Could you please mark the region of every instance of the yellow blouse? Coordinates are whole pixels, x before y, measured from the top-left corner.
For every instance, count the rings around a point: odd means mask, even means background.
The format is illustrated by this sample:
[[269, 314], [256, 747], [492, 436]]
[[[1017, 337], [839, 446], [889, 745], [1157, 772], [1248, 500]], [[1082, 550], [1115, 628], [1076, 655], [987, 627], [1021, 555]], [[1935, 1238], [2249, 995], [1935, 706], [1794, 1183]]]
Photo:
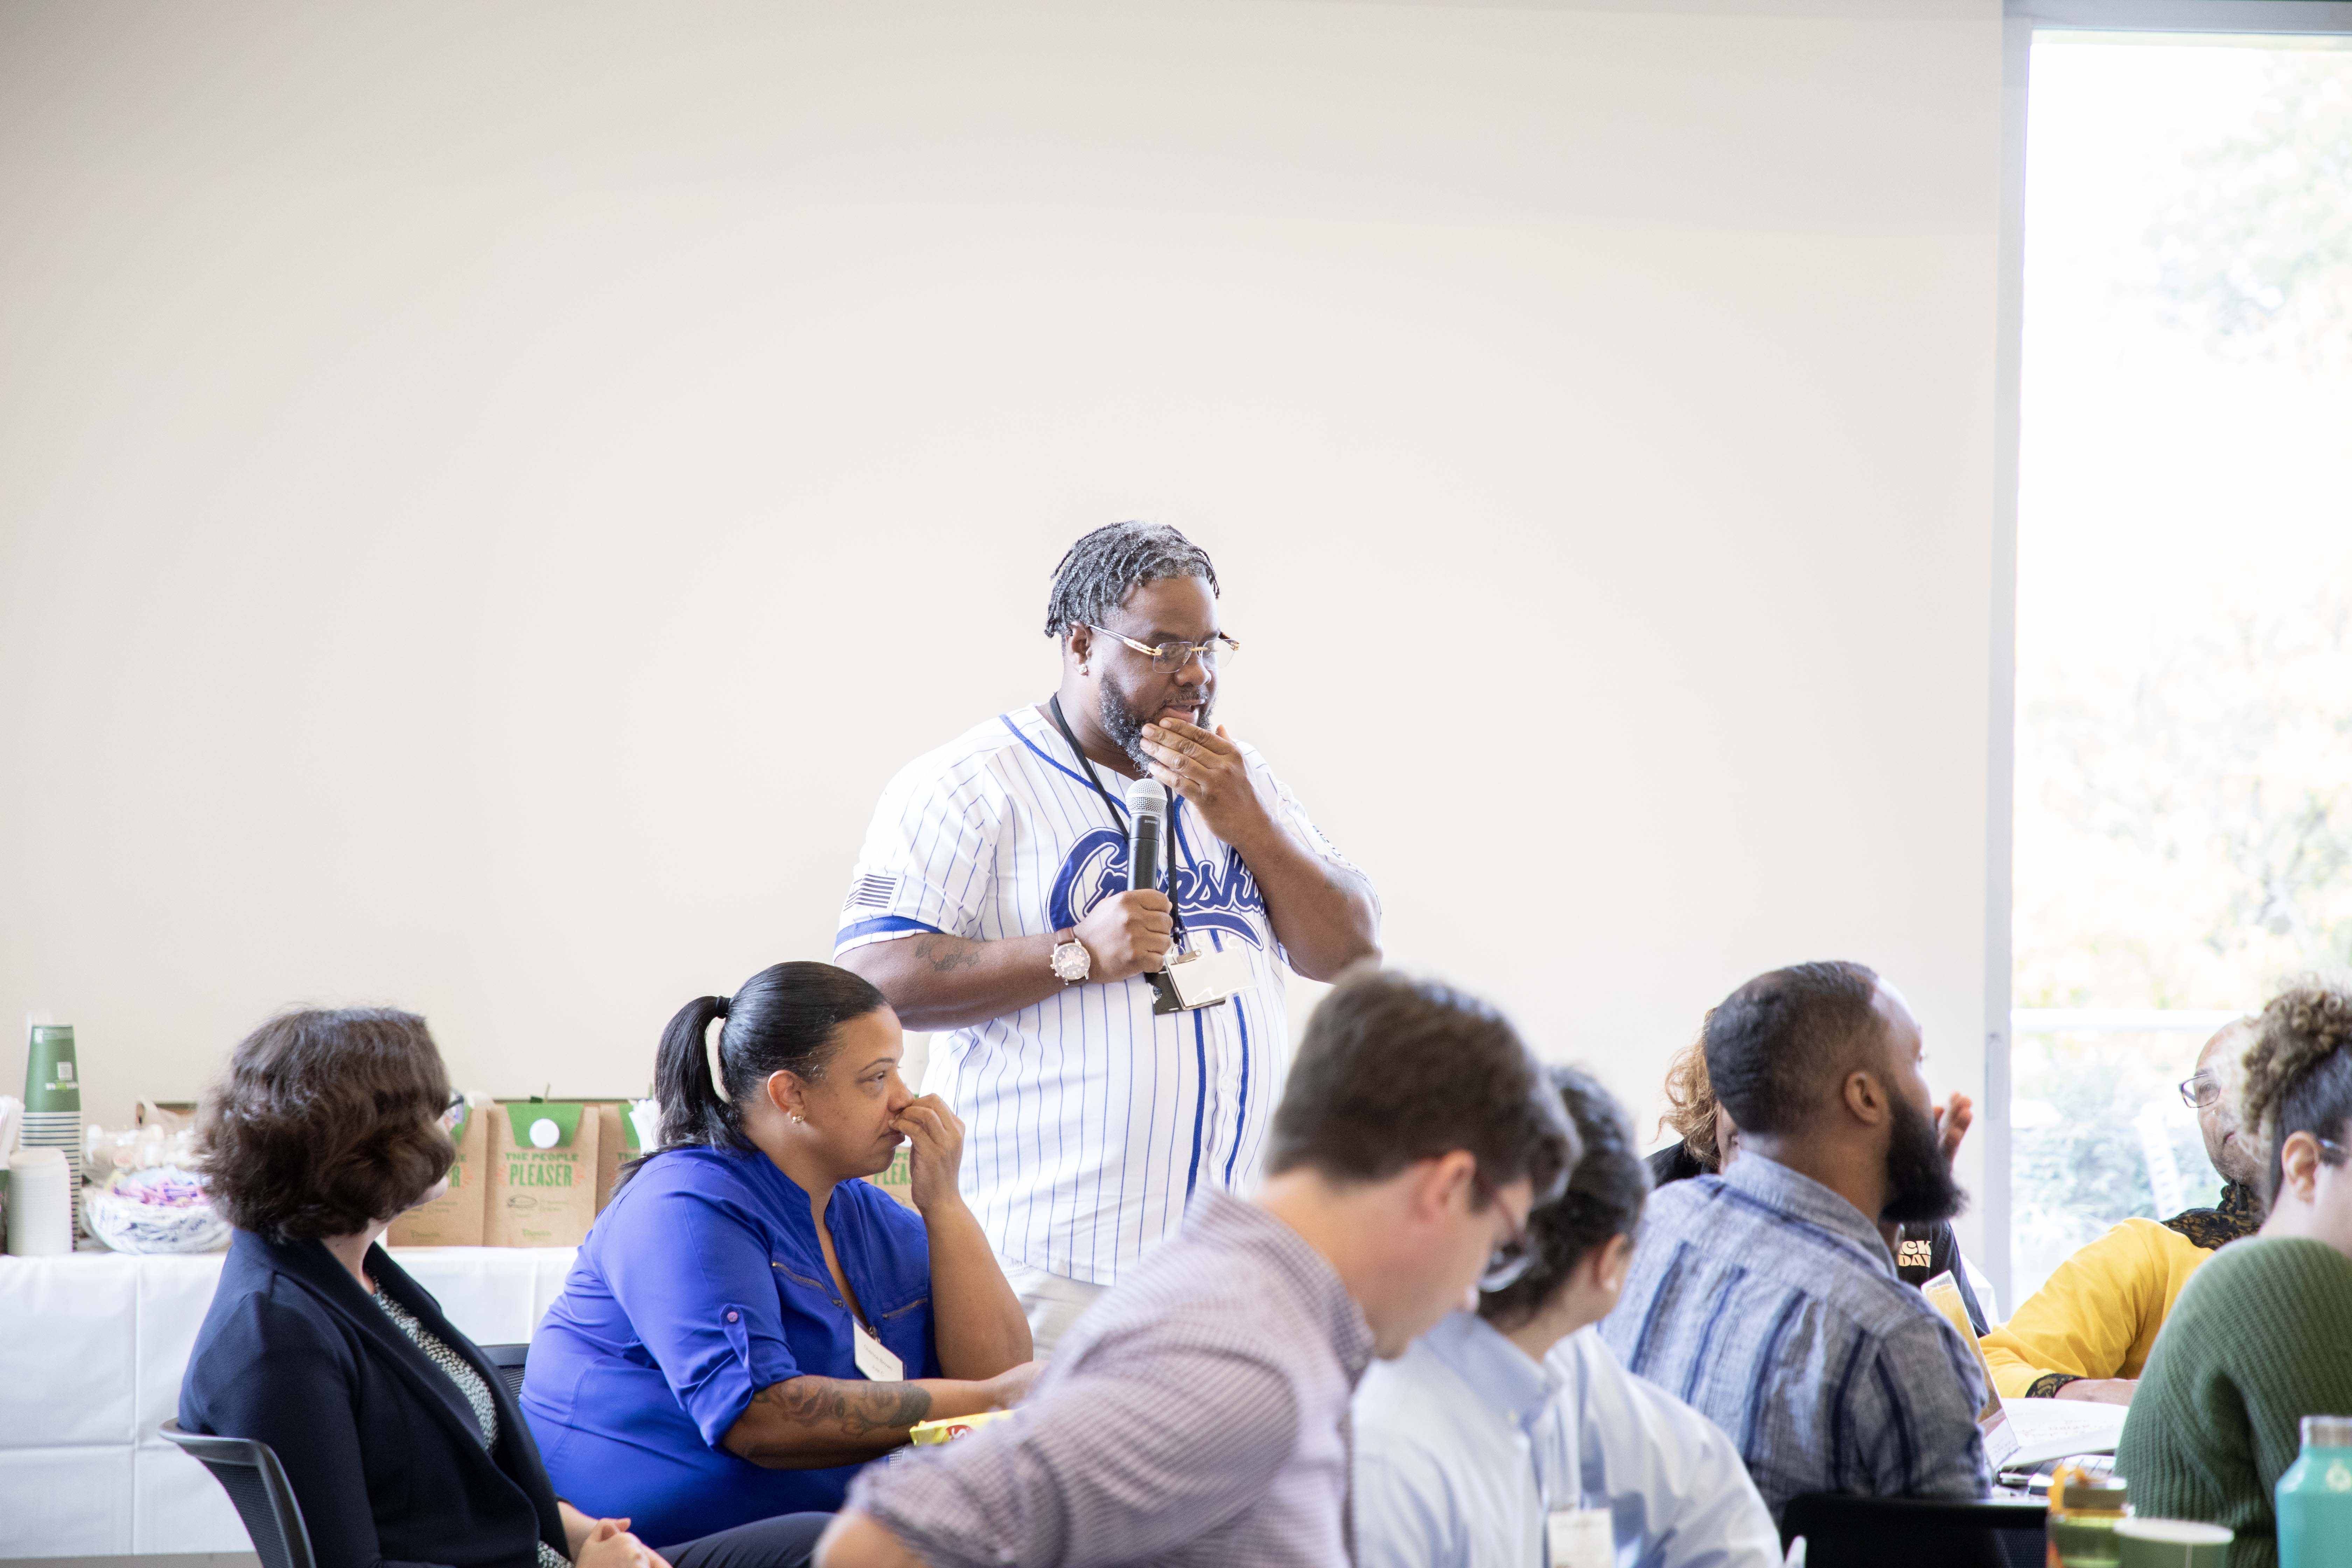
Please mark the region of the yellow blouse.
[[2187, 1280], [2213, 1253], [2155, 1220], [2135, 1217], [2125, 1220], [2067, 1259], [2009, 1321], [1981, 1341], [1998, 1390], [2004, 1398], [2025, 1397], [2034, 1381], [2054, 1373], [2092, 1379], [2138, 1378], [2168, 1315]]

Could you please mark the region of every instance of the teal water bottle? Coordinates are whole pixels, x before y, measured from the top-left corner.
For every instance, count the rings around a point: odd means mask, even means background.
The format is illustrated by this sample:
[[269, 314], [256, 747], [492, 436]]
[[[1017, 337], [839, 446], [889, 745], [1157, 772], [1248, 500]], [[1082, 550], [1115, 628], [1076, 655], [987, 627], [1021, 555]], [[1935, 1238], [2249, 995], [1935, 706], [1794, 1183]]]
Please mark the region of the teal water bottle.
[[2282, 1477], [2274, 1492], [2280, 1568], [2352, 1568], [2352, 1415], [2305, 1415], [2301, 1421], [2302, 1450], [2300, 1458]]

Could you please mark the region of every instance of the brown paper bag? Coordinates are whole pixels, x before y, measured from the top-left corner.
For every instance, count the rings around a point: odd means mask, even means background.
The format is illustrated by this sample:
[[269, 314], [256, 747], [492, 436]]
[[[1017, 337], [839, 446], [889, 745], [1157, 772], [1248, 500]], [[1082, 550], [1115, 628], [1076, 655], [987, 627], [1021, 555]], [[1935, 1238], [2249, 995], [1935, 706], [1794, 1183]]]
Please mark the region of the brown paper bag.
[[514, 1101], [501, 1103], [485, 1118], [490, 1124], [490, 1172], [485, 1239], [488, 1245], [509, 1247], [568, 1247], [581, 1244], [594, 1218], [599, 1120], [593, 1107], [579, 1102]]
[[484, 1242], [486, 1214], [485, 1194], [489, 1153], [490, 1108], [486, 1102], [478, 1108], [469, 1102], [461, 1112], [463, 1118], [452, 1132], [457, 1157], [449, 1173], [449, 1186], [442, 1196], [407, 1211], [393, 1220], [385, 1238], [393, 1247], [479, 1246]]
[[883, 1172], [864, 1179], [880, 1187], [909, 1209], [914, 1208], [911, 1189], [910, 1149], [903, 1144], [895, 1152], [890, 1165]]
[[642, 1151], [635, 1123], [630, 1113], [632, 1101], [597, 1102], [598, 1141], [595, 1210], [599, 1215], [610, 1202], [622, 1165], [641, 1157]]

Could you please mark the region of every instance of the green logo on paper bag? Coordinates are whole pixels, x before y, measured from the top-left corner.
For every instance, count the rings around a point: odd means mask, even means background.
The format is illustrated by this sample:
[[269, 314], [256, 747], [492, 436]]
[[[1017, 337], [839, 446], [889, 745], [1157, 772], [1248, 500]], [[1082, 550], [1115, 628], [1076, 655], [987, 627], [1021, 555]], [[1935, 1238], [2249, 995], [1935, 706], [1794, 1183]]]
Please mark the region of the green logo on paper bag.
[[[551, 1147], [570, 1147], [575, 1140], [584, 1107], [577, 1102], [509, 1102], [505, 1106], [515, 1144], [524, 1150]], [[537, 1131], [542, 1122], [551, 1125], [555, 1134], [551, 1143], [541, 1142], [547, 1135]]]
[[570, 1188], [574, 1185], [575, 1158], [569, 1154], [536, 1150], [520, 1150], [508, 1152], [506, 1175], [508, 1187]]

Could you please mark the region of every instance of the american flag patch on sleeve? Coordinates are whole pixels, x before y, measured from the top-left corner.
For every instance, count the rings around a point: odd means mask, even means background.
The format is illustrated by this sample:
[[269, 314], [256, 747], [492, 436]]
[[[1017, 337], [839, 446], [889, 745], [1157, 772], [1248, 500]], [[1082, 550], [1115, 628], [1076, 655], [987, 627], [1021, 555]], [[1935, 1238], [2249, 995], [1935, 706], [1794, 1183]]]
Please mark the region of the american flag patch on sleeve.
[[868, 875], [857, 879], [853, 884], [844, 906], [845, 910], [865, 908], [887, 909], [898, 883], [896, 876]]

